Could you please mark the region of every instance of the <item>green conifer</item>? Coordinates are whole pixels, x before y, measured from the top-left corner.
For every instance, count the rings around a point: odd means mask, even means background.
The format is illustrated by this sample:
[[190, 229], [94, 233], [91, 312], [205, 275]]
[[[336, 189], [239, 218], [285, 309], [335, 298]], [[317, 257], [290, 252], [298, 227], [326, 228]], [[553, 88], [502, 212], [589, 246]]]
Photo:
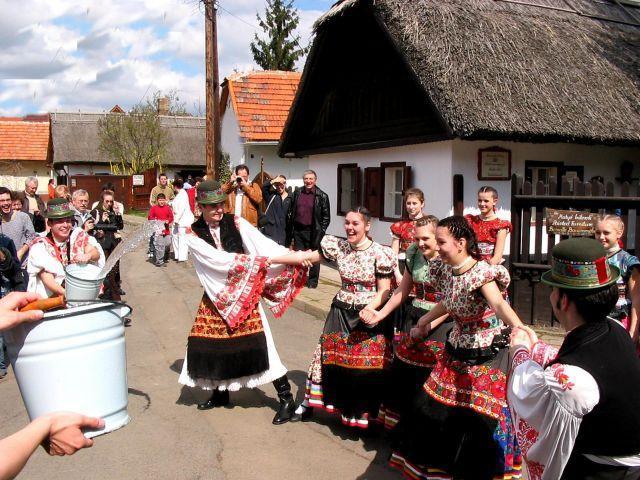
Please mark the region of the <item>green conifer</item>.
[[282, 0], [267, 0], [264, 20], [257, 14], [258, 23], [267, 36], [264, 40], [254, 34], [254, 40], [250, 45], [254, 60], [263, 70], [275, 70], [294, 71], [296, 61], [307, 52], [308, 48], [302, 48], [299, 43], [300, 37], [293, 35], [299, 23], [298, 11], [293, 7], [293, 0], [287, 2]]

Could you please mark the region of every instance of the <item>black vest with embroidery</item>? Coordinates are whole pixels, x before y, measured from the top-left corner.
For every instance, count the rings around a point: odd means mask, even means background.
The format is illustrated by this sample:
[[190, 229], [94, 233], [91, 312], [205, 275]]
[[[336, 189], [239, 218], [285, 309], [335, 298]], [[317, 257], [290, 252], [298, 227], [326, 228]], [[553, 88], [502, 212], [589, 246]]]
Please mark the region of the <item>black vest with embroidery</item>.
[[585, 454], [608, 456], [628, 456], [640, 453], [640, 361], [629, 335], [623, 327], [610, 319], [600, 322], [592, 322], [577, 328], [567, 335], [561, 347], [557, 358], [552, 362], [577, 366], [591, 374], [598, 385], [600, 398], [599, 402], [592, 411], [584, 416], [580, 427], [572, 455]]
[[[236, 226], [233, 215], [228, 214], [224, 214], [220, 222], [220, 240], [223, 250], [232, 253], [244, 253], [241, 235]], [[204, 240], [211, 245], [217, 248], [210, 231], [209, 227], [201, 216], [197, 221], [192, 224], [192, 231], [200, 238]]]

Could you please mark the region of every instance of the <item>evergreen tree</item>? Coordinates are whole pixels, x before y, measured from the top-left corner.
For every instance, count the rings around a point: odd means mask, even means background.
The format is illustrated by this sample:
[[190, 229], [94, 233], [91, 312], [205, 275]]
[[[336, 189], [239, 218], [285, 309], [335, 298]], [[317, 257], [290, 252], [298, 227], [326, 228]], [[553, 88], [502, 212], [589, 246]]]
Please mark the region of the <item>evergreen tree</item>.
[[299, 23], [299, 17], [297, 11], [293, 6], [293, 0], [267, 0], [264, 20], [257, 14], [258, 23], [267, 36], [266, 40], [260, 39], [256, 33], [250, 45], [254, 60], [263, 70], [275, 70], [294, 71], [296, 61], [307, 52], [308, 48], [301, 48], [299, 44], [300, 36], [292, 37]]

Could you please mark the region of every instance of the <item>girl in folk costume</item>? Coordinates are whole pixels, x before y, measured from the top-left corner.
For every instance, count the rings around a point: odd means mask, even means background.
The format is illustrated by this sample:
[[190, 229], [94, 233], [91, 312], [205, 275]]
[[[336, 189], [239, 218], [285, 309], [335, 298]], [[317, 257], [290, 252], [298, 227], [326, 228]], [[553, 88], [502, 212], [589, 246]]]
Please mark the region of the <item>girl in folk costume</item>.
[[[225, 196], [218, 181], [206, 181], [199, 185], [196, 197], [203, 215], [191, 227], [192, 232], [185, 237], [199, 279], [205, 290], [188, 338], [186, 356], [179, 382], [186, 385], [213, 391], [211, 398], [197, 406], [203, 410], [229, 404], [229, 391], [236, 391], [243, 387], [254, 388], [272, 381], [280, 399], [280, 407], [273, 420], [273, 424], [281, 424], [290, 420], [295, 407], [286, 369], [279, 358], [264, 311], [259, 303], [261, 296], [265, 299], [276, 317], [280, 317], [306, 282], [306, 269], [301, 267], [278, 267], [268, 271], [269, 255], [285, 255], [288, 250], [265, 237], [240, 217], [236, 226], [233, 215], [224, 214]], [[244, 254], [243, 241], [252, 255]], [[257, 244], [262, 255], [257, 256]]]
[[[417, 188], [411, 188], [406, 191], [404, 199], [404, 203], [408, 218], [394, 223], [390, 227], [392, 238], [391, 248], [398, 257], [398, 267], [403, 268], [403, 263], [405, 256], [405, 252], [414, 241], [415, 229], [415, 221], [424, 216], [423, 210], [425, 205], [423, 191]], [[400, 283], [403, 273], [398, 270], [396, 274], [397, 283]]]
[[[394, 272], [395, 278], [395, 284], [399, 285], [402, 281], [405, 264], [406, 252], [414, 241], [415, 231], [415, 222], [419, 219], [424, 217], [423, 211], [425, 204], [423, 191], [417, 188], [411, 188], [406, 191], [404, 198], [404, 205], [408, 218], [394, 223], [390, 227], [392, 238], [391, 248], [397, 254], [398, 264]], [[406, 329], [407, 321], [407, 311], [416, 292], [411, 291], [403, 304], [395, 310], [393, 321], [396, 331], [402, 331]]]
[[499, 218], [496, 213], [496, 206], [498, 202], [498, 194], [496, 189], [490, 186], [483, 186], [479, 189], [477, 203], [481, 214], [475, 215], [468, 214], [465, 217], [475, 233], [480, 254], [481, 259], [493, 265], [498, 265], [504, 262], [503, 254], [507, 236], [512, 231], [512, 226], [510, 222]]
[[640, 259], [620, 248], [620, 240], [624, 232], [624, 223], [618, 215], [606, 215], [599, 218], [594, 236], [602, 244], [607, 251], [607, 262], [620, 270], [620, 276], [617, 281], [619, 292], [619, 298], [615, 308], [609, 316], [622, 324], [629, 333], [634, 343], [638, 344], [638, 309], [640, 305]]
[[331, 412], [340, 412], [344, 424], [355, 427], [367, 428], [370, 418], [376, 419], [383, 396], [388, 369], [392, 354], [391, 346], [392, 326], [390, 322], [365, 323], [360, 320], [359, 313], [365, 307], [375, 310], [382, 305], [389, 295], [391, 280], [396, 263], [393, 251], [371, 240], [367, 235], [370, 228], [370, 214], [366, 209], [359, 207], [347, 213], [344, 225], [346, 241], [327, 234], [322, 240], [318, 252], [299, 252], [280, 258], [271, 258], [272, 263], [304, 264], [308, 262], [317, 263], [323, 258], [328, 261], [337, 263], [343, 286], [335, 296], [310, 367], [305, 398], [291, 421], [308, 420], [315, 406]]
[[503, 321], [512, 326], [520, 326], [521, 322], [501, 294], [509, 284], [510, 278], [506, 268], [480, 261], [473, 231], [462, 216], [452, 216], [438, 222], [436, 237], [440, 258], [430, 261], [430, 276], [443, 299], [420, 319], [410, 335], [423, 338], [432, 330], [435, 321], [448, 313], [454, 322], [443, 351], [439, 352], [436, 364], [414, 401], [412, 412], [402, 417], [396, 428], [391, 464], [413, 478], [465, 478], [477, 480], [519, 478], [521, 460], [505, 396], [508, 332]]
[[45, 236], [36, 238], [30, 247], [27, 265], [27, 271], [29, 275], [28, 291], [38, 293], [45, 298], [54, 295], [65, 295], [65, 290], [63, 284], [65, 277], [65, 268], [68, 264], [77, 263], [94, 263], [101, 267], [104, 265], [104, 257], [94, 240], [80, 228], [73, 228], [74, 214], [67, 199], [57, 198], [48, 202], [45, 213], [49, 229], [49, 233]]
[[412, 400], [421, 388], [435, 364], [438, 353], [444, 348], [444, 342], [451, 323], [438, 326], [448, 318], [444, 315], [432, 323], [433, 328], [424, 339], [414, 339], [409, 336], [409, 331], [421, 317], [431, 310], [441, 300], [441, 295], [431, 282], [429, 265], [438, 255], [435, 233], [438, 219], [430, 214], [415, 220], [415, 242], [406, 250], [405, 269], [401, 283], [384, 307], [378, 311], [367, 308], [361, 310], [360, 317], [366, 323], [378, 323], [403, 304], [411, 292], [416, 293], [407, 309], [406, 331], [396, 336], [395, 349], [389, 384], [379, 418], [389, 430], [395, 427], [400, 417], [410, 408]]

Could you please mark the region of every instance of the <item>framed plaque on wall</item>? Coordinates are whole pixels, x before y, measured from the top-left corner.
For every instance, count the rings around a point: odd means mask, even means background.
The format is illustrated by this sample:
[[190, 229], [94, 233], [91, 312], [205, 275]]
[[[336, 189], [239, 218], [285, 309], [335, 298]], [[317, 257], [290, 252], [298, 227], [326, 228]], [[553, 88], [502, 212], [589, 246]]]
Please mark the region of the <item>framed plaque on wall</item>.
[[478, 180], [510, 180], [511, 174], [511, 151], [500, 147], [495, 146], [478, 150]]

